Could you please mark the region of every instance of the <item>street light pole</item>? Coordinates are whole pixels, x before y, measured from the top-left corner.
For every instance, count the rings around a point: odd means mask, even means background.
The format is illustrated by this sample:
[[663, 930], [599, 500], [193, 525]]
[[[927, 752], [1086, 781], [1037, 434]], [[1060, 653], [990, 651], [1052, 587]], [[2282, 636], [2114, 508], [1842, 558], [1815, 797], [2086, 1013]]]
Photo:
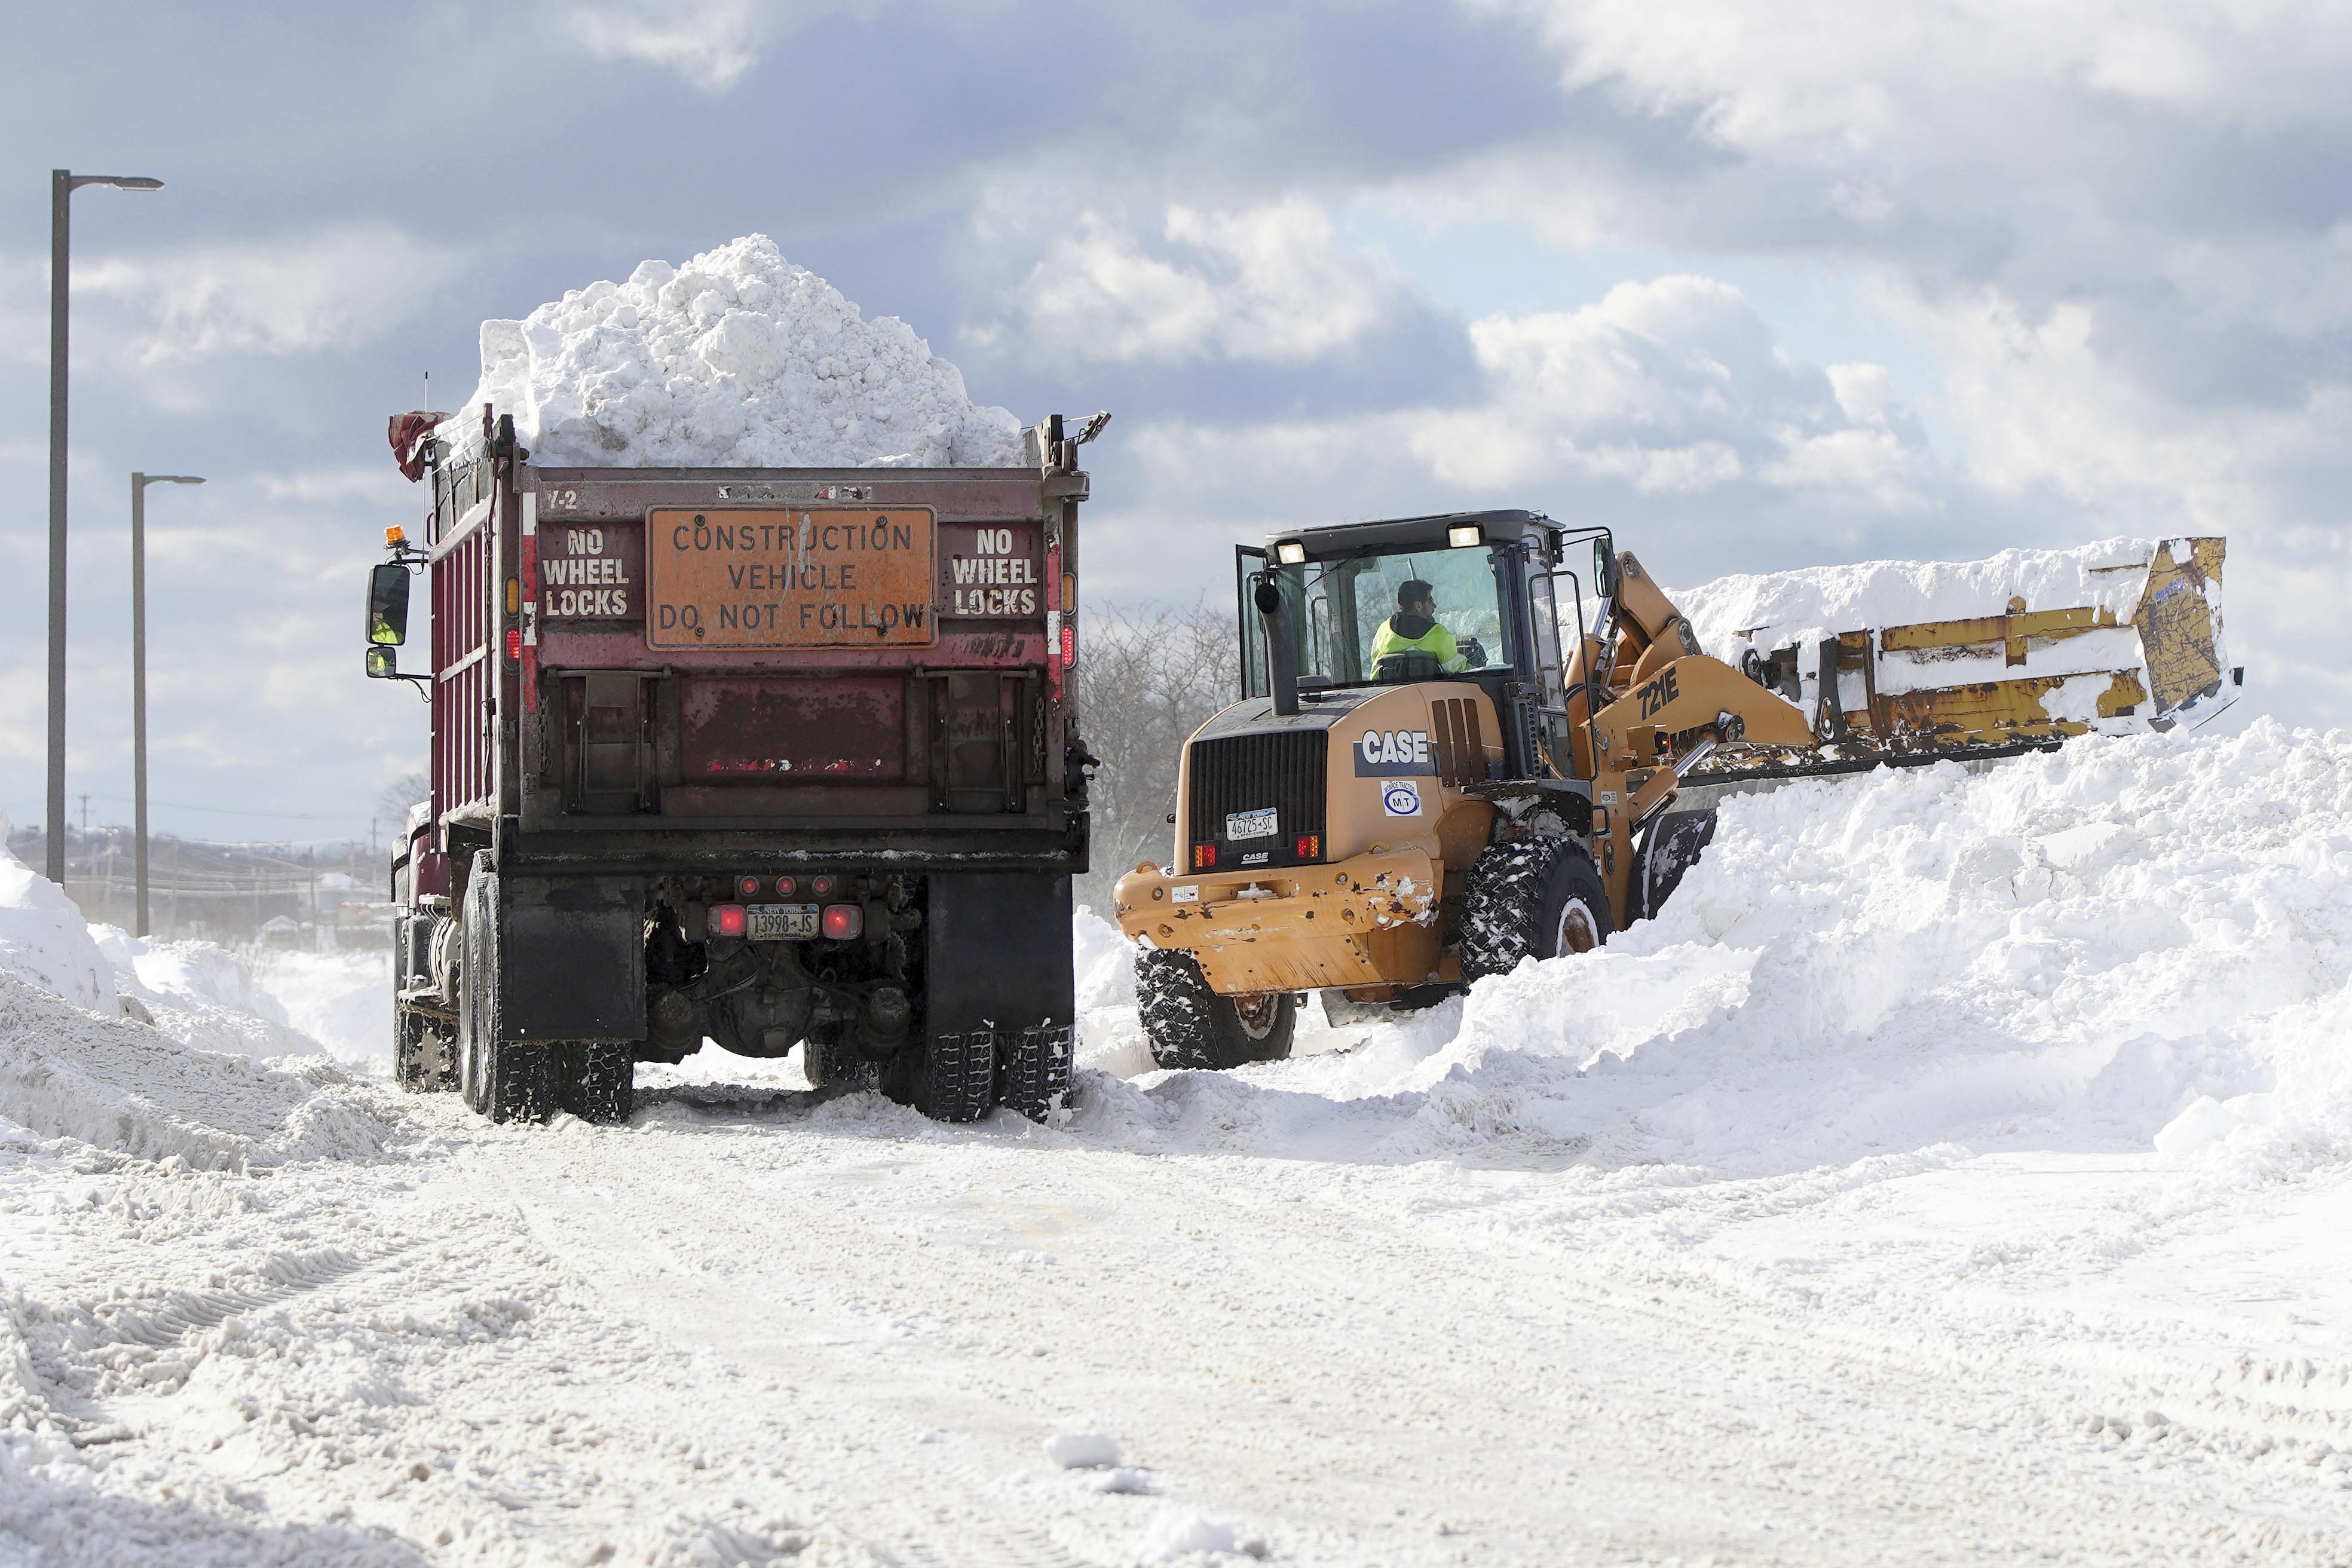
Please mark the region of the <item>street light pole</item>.
[[131, 476], [132, 692], [134, 736], [135, 935], [142, 938], [150, 935], [148, 790], [145, 669], [144, 557], [143, 497], [146, 487], [157, 482], [199, 486], [206, 481], [198, 476], [149, 475], [134, 471]]
[[68, 353], [70, 195], [84, 184], [102, 184], [123, 190], [150, 191], [163, 189], [162, 181], [146, 177], [75, 175], [62, 168], [52, 172], [52, 265], [50, 362], [47, 783], [47, 875], [62, 888], [66, 864], [65, 709], [66, 705]]

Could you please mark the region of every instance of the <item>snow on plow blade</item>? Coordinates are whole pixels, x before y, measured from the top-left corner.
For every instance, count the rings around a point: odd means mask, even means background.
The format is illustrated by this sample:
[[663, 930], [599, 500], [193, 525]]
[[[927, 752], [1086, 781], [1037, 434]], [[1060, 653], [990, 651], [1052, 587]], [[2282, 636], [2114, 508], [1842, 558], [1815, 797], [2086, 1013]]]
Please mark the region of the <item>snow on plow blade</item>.
[[1739, 745], [1720, 748], [1693, 782], [1707, 775], [1839, 772], [1886, 763], [1994, 755], [2050, 747], [2084, 733], [2124, 733], [2204, 723], [2237, 697], [2240, 673], [2227, 664], [2221, 600], [2223, 539], [2179, 538], [2154, 542], [2120, 540], [2070, 552], [2013, 551], [1974, 563], [1887, 562], [1723, 579], [1680, 596], [1702, 643], [1798, 705], [1820, 742], [1817, 752]]

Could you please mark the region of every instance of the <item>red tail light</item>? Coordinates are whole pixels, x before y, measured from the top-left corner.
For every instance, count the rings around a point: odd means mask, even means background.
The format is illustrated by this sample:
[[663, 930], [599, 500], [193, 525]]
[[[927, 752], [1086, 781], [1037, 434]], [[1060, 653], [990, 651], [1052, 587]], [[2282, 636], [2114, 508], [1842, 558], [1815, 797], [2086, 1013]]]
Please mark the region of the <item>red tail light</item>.
[[790, 897], [795, 892], [797, 886], [796, 879], [789, 876], [778, 878], [775, 884], [776, 894], [780, 897]]
[[814, 895], [823, 897], [831, 894], [834, 890], [835, 884], [835, 879], [829, 876], [819, 875], [812, 879], [811, 890]]
[[1192, 869], [1197, 870], [1210, 869], [1215, 868], [1217, 856], [1216, 846], [1213, 843], [1199, 843], [1192, 847]]
[[1066, 621], [1061, 630], [1061, 663], [1065, 668], [1073, 668], [1075, 663], [1075, 627]]
[[1306, 860], [1319, 858], [1320, 853], [1319, 835], [1299, 835], [1295, 840], [1295, 853], [1297, 859]]
[[740, 937], [746, 932], [747, 920], [745, 908], [739, 904], [714, 905], [709, 909], [708, 918], [708, 934], [713, 937]]
[[860, 906], [853, 904], [835, 904], [824, 907], [822, 915], [822, 930], [824, 937], [834, 940], [850, 940], [861, 935], [863, 927], [863, 911]]
[[758, 898], [761, 890], [761, 883], [758, 878], [751, 876], [741, 876], [737, 879], [737, 890], [739, 897], [748, 900]]
[[520, 661], [522, 649], [522, 636], [520, 628], [509, 628], [505, 634], [505, 650], [507, 658], [510, 661]]

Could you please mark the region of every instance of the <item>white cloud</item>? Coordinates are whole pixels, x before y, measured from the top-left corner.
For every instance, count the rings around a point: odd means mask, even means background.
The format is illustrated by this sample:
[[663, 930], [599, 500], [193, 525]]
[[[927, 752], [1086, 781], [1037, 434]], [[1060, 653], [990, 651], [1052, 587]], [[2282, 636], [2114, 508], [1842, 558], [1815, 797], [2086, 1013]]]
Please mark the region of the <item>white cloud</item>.
[[1490, 395], [1479, 407], [1422, 415], [1406, 439], [1439, 478], [1461, 487], [1520, 487], [1568, 473], [1623, 486], [1639, 495], [1694, 495], [1751, 478], [1777, 489], [1807, 490], [1900, 510], [1921, 505], [1919, 484], [1932, 460], [1915, 421], [1902, 409], [1881, 367], [1843, 364], [1832, 374], [1791, 362], [1739, 290], [1717, 280], [1685, 275], [1616, 286], [1599, 302], [1577, 310], [1488, 317], [1470, 329]]
[[1070, 234], [1052, 245], [1010, 297], [1024, 340], [1043, 351], [1076, 359], [1168, 363], [1194, 358], [1297, 363], [1338, 351], [1393, 319], [1406, 299], [1402, 276], [1383, 256], [1343, 243], [1326, 212], [1302, 197], [1222, 213], [1181, 205], [1167, 207], [1154, 254], [1142, 237], [1097, 212], [1086, 213]]
[[691, 85], [713, 95], [729, 91], [771, 44], [829, 13], [856, 8], [850, 0], [604, 0], [561, 9], [561, 26], [575, 40], [597, 58], [634, 59], [674, 72]]
[[1888, 538], [1917, 527], [1963, 482], [1928, 450], [1923, 432], [1881, 366], [1843, 363], [1831, 373], [1791, 360], [1737, 289], [1705, 277], [1674, 276], [1615, 288], [1580, 310], [1489, 316], [1471, 328], [1484, 390], [1469, 406], [1413, 408], [1250, 426], [1145, 422], [1120, 439], [1140, 469], [1139, 500], [1097, 510], [1092, 570], [1108, 596], [1169, 592], [1170, 536], [1193, 531], [1246, 535], [1280, 526], [1486, 505], [1531, 506], [1566, 517], [1621, 522], [1629, 545], [1673, 563], [1685, 578], [1816, 558], [1859, 538]]
[[352, 225], [278, 241], [194, 247], [163, 255], [102, 258], [75, 264], [76, 296], [116, 302], [137, 325], [131, 329], [137, 359], [145, 365], [234, 354], [285, 355], [364, 344], [386, 335], [415, 313], [434, 290], [457, 272], [463, 255], [386, 225]]
[[[1965, 154], [2031, 139], [2053, 103], [2099, 100], [2257, 132], [2315, 117], [2344, 120], [2343, 72], [2352, 61], [2352, 15], [2326, 0], [2215, 6], [2197, 0], [1953, 0], [1936, 5], [1854, 6], [1841, 0], [1801, 0], [1763, 7], [1731, 0], [1483, 0], [1478, 8], [1528, 16], [1562, 57], [1570, 87], [1604, 86], [1643, 111], [1693, 114], [1704, 135], [1727, 147], [1799, 149], [1821, 160], [1895, 166], [1948, 149]], [[2043, 167], [2064, 168], [2112, 148], [2060, 143], [2042, 148]]]

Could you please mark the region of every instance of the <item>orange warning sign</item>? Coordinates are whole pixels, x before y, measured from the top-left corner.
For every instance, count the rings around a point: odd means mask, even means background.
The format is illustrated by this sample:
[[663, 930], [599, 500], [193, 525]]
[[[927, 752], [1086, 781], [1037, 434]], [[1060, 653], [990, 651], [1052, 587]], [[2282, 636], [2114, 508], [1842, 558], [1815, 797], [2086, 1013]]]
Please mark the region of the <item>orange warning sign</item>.
[[932, 509], [856, 506], [730, 509], [656, 508], [647, 511], [647, 645], [655, 649], [832, 647], [930, 646], [936, 639], [932, 598], [935, 582], [936, 519]]

